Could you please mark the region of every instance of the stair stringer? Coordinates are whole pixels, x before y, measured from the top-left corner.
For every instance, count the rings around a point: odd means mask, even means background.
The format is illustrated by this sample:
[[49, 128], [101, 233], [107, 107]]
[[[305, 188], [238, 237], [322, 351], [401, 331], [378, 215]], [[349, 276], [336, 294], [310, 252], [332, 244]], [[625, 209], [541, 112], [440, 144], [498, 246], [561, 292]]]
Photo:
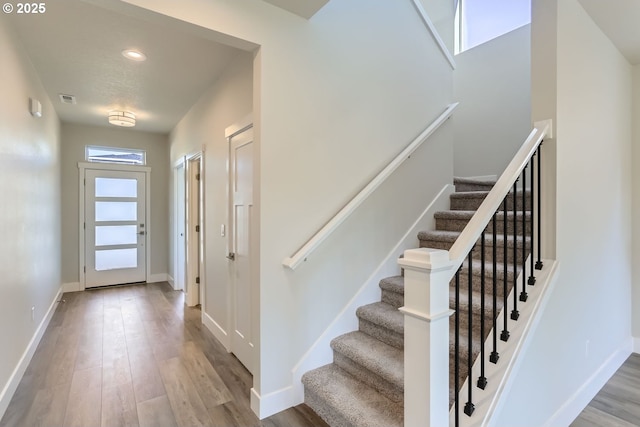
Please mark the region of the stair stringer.
[[358, 319], [355, 313], [359, 307], [381, 301], [381, 291], [378, 283], [384, 278], [398, 274], [398, 259], [405, 251], [416, 247], [416, 236], [419, 231], [435, 229], [435, 212], [447, 209], [449, 205], [449, 196], [456, 191], [453, 184], [446, 184], [407, 231], [337, 316], [302, 357], [292, 370], [293, 398], [294, 406], [304, 402], [304, 387], [301, 378], [307, 372], [333, 362], [333, 351], [330, 344], [333, 339], [341, 335], [358, 330]]
[[[509, 320], [510, 330], [510, 339], [505, 343], [498, 338], [497, 350], [500, 355], [500, 359], [496, 365], [487, 360], [485, 364], [485, 375], [489, 382], [484, 390], [474, 386], [473, 398], [476, 409], [470, 418], [461, 411], [459, 427], [494, 427], [497, 417], [502, 409], [503, 401], [502, 397], [507, 395], [512, 386], [525, 354], [546, 307], [557, 281], [558, 262], [553, 260], [543, 260], [544, 268], [536, 273], [536, 284], [532, 286], [526, 285], [529, 297], [526, 303], [519, 302], [518, 307], [520, 314], [519, 320], [515, 322]], [[466, 379], [459, 393], [459, 401], [462, 409], [467, 399], [467, 385], [470, 378], [474, 381], [480, 376], [480, 359], [478, 356], [472, 368], [472, 375]], [[513, 308], [513, 292], [518, 292], [514, 286], [508, 297], [508, 304], [498, 316], [497, 325], [500, 332], [505, 313], [508, 316]], [[492, 348], [493, 330], [485, 342], [485, 349], [488, 355]], [[522, 274], [530, 275], [530, 271], [527, 267], [520, 274], [516, 282], [521, 290]], [[454, 427], [454, 408], [450, 412], [450, 427]], [[530, 261], [527, 257], [526, 266], [530, 266]]]

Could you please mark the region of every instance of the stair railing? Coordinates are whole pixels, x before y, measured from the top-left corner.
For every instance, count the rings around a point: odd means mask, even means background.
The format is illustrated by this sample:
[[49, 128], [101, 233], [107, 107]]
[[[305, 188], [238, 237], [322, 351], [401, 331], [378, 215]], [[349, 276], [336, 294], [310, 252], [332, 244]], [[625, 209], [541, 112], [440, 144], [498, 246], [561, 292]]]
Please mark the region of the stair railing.
[[[530, 134], [459, 236], [449, 251], [423, 248], [406, 251], [399, 263], [405, 270], [405, 306], [400, 309], [405, 315], [405, 426], [449, 426], [449, 408], [453, 403], [453, 418], [450, 422], [456, 427], [461, 424], [460, 416], [473, 416], [475, 408], [473, 395], [476, 387], [483, 390], [491, 379], [485, 376], [485, 362], [497, 364], [500, 358], [497, 340], [508, 341], [510, 337], [510, 325], [519, 319], [518, 303], [526, 303], [528, 298], [527, 287], [536, 284], [535, 271], [543, 268], [541, 257], [541, 148], [543, 139], [551, 132], [551, 122], [541, 122]], [[454, 346], [453, 375], [453, 393], [449, 394], [449, 344]], [[449, 316], [454, 313], [454, 343], [449, 343]], [[460, 295], [462, 274], [466, 275], [468, 290], [467, 295]], [[471, 378], [476, 355], [479, 363], [479, 377]], [[492, 262], [489, 268], [491, 280], [487, 281], [486, 256], [491, 256]], [[449, 307], [450, 283], [453, 283], [454, 307]], [[492, 329], [489, 357], [484, 343]], [[486, 297], [488, 287], [492, 292], [488, 311]], [[530, 252], [529, 278], [526, 275], [526, 261]], [[480, 348], [474, 348], [474, 335], [479, 336]], [[474, 303], [480, 306], [480, 315], [473, 314]], [[498, 253], [500, 233], [502, 231], [502, 254]], [[523, 272], [521, 284], [516, 283], [520, 268]], [[467, 377], [465, 392], [460, 389], [461, 382]], [[480, 277], [474, 280], [474, 264]], [[534, 250], [537, 246], [537, 260], [534, 265]], [[464, 320], [468, 323], [465, 332], [461, 326]], [[511, 306], [508, 300], [510, 291], [513, 299]], [[480, 294], [479, 298], [474, 293], [474, 285]], [[499, 325], [501, 306], [504, 314]], [[466, 299], [467, 310], [461, 310]], [[466, 394], [464, 406], [460, 400]], [[491, 246], [488, 251], [487, 239]]]
[[329, 236], [380, 186], [401, 165], [452, 115], [458, 103], [449, 104], [446, 109], [378, 174], [348, 203], [304, 244], [295, 254], [282, 260], [284, 266], [294, 270], [310, 256], [322, 243]]

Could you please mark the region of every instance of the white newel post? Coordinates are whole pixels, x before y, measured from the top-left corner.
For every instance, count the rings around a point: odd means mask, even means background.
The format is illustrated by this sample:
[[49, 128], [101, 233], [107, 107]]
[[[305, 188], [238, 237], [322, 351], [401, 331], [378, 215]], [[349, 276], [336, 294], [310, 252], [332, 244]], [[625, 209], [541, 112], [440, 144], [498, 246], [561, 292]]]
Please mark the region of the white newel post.
[[449, 425], [449, 317], [453, 312], [449, 306], [449, 282], [453, 265], [449, 259], [449, 251], [422, 248], [405, 251], [404, 258], [399, 259], [400, 266], [404, 268], [405, 305], [399, 309], [405, 314], [404, 328], [404, 427], [440, 427]]

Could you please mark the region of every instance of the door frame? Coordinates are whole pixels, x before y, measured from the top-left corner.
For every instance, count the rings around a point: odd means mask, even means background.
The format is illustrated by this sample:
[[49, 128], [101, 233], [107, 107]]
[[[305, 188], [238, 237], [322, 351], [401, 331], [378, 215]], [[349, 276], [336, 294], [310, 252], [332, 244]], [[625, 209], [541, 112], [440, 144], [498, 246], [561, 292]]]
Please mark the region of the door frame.
[[[174, 163], [173, 168], [174, 185], [173, 192], [173, 197], [174, 225], [173, 230], [174, 240], [173, 251], [174, 255], [173, 264], [173, 272], [174, 276], [177, 276], [178, 267], [180, 262], [178, 254], [180, 243], [178, 239], [180, 228], [178, 221], [180, 208], [184, 209], [184, 222], [183, 226], [186, 234], [187, 219], [186, 214], [186, 161], [185, 157], [182, 157]], [[184, 274], [179, 284], [178, 279], [177, 277], [170, 278], [174, 280], [171, 284], [174, 290], [184, 291], [186, 280], [186, 236], [184, 236], [184, 251], [185, 255], [184, 264]], [[180, 206], [180, 202], [178, 198], [178, 191], [180, 186], [182, 186], [185, 195], [184, 206]], [[185, 179], [179, 180], [177, 171], [181, 168], [184, 170], [184, 175]]]
[[[185, 276], [186, 274], [185, 286], [187, 293], [185, 301], [188, 306], [194, 306], [200, 304], [202, 308], [204, 304], [204, 288], [205, 288], [203, 255], [204, 249], [204, 190], [203, 192], [204, 183], [203, 168], [204, 160], [203, 152], [197, 152], [185, 157], [185, 200], [186, 204], [185, 209], [186, 233], [186, 255]], [[194, 224], [192, 202], [194, 193], [198, 199], [198, 211], [197, 224]], [[195, 282], [195, 277], [199, 277], [197, 303], [194, 299], [190, 288], [192, 281]], [[194, 173], [199, 174], [199, 179], [195, 180], [197, 187], [194, 192]], [[193, 246], [194, 240], [189, 237], [194, 234], [198, 237]], [[192, 262], [194, 253], [198, 255], [196, 263]], [[198, 161], [199, 166], [197, 170], [193, 169], [196, 164]], [[195, 232], [195, 226], [199, 226], [199, 231]]]
[[86, 278], [85, 267], [86, 263], [85, 256], [85, 216], [85, 170], [117, 171], [136, 172], [141, 172], [145, 173], [145, 201], [146, 205], [145, 214], [145, 246], [146, 250], [145, 255], [145, 281], [148, 282], [150, 277], [151, 249], [149, 242], [151, 230], [151, 217], [150, 212], [151, 200], [150, 177], [151, 167], [91, 162], [78, 162], [79, 176], [78, 182], [79, 196], [79, 219], [78, 223], [79, 233], [79, 263], [78, 267], [79, 275], [79, 291], [85, 291]]

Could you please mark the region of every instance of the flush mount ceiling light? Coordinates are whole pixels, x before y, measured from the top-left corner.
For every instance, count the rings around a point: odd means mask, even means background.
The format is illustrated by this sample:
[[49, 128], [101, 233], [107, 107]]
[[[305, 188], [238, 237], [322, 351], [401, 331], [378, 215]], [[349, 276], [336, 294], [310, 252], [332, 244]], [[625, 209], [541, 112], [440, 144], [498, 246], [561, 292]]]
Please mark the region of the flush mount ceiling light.
[[108, 119], [109, 123], [117, 126], [128, 127], [133, 127], [136, 123], [135, 114], [130, 112], [122, 111], [113, 111], [109, 113]]
[[122, 55], [126, 58], [135, 61], [141, 62], [146, 60], [147, 58], [145, 54], [139, 51], [131, 49], [126, 50], [122, 51]]

